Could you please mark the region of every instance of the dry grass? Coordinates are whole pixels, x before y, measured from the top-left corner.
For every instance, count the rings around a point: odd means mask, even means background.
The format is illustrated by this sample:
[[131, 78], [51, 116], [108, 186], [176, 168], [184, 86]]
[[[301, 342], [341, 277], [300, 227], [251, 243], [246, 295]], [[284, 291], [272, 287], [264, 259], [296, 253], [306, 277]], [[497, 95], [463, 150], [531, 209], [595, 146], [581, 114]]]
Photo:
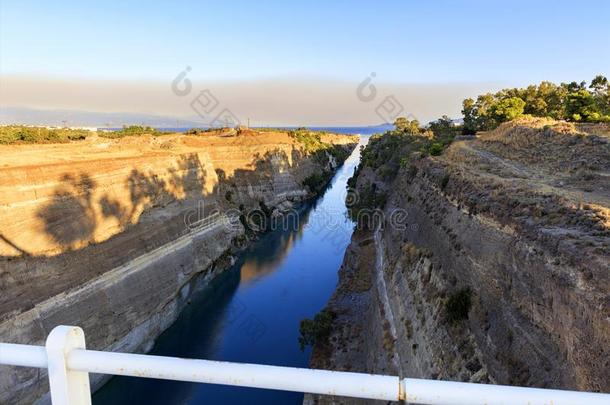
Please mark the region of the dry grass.
[[477, 137], [481, 142], [496, 142], [516, 148], [526, 148], [541, 142], [548, 141], [551, 137], [553, 141], [557, 141], [560, 136], [577, 137], [581, 137], [587, 134], [584, 132], [580, 132], [573, 123], [562, 121], [558, 121], [548, 118], [544, 118], [522, 117], [502, 124], [494, 130], [478, 134]]
[[610, 137], [610, 123], [577, 123], [576, 128], [580, 131], [589, 134], [601, 136], [606, 137]]
[[610, 170], [610, 134], [608, 124], [576, 124], [563, 121], [557, 121], [547, 118], [529, 118], [525, 117], [502, 124], [494, 130], [479, 134], [476, 141], [472, 143], [472, 147], [490, 152], [502, 158], [527, 166], [537, 172], [541, 170], [550, 175], [555, 175], [561, 172], [567, 175], [575, 175], [584, 170], [595, 172], [604, 172]]

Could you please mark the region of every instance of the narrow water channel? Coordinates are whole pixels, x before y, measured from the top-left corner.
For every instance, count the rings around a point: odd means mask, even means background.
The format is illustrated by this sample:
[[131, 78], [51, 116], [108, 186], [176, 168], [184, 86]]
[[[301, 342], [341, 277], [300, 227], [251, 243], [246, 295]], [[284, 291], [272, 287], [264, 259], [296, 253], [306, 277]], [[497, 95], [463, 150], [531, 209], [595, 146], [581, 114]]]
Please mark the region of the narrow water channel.
[[[325, 306], [337, 283], [337, 273], [354, 226], [348, 217], [344, 202], [347, 179], [352, 175], [359, 158], [359, 146], [335, 175], [324, 195], [300, 213], [298, 225], [288, 230], [276, 230], [264, 236], [241, 255], [235, 265], [193, 296], [192, 300], [173, 325], [160, 336], [150, 354], [183, 357], [299, 367], [307, 367], [311, 349], [301, 350], [298, 343], [300, 321], [305, 317], [311, 318]], [[304, 394], [226, 386], [116, 376], [96, 393], [93, 401], [95, 405], [138, 404], [300, 404]], [[361, 137], [361, 144], [369, 138]]]

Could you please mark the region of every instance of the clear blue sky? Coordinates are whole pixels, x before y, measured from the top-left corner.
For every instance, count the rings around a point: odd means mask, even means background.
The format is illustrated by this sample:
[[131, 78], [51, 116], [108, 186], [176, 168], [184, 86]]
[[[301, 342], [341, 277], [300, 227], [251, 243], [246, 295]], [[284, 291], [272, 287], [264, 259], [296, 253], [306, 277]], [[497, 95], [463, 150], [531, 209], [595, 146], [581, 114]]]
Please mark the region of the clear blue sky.
[[419, 83], [498, 81], [514, 84], [526, 84], [546, 79], [555, 81], [588, 80], [597, 73], [610, 74], [610, 2], [606, 1], [430, 1], [248, 1], [158, 1], [89, 2], [71, 1], [1, 1], [0, 38], [0, 73], [49, 76], [124, 79], [142, 78], [167, 80], [189, 64], [194, 73], [206, 79], [241, 79], [307, 76], [359, 80], [374, 70], [384, 81]]

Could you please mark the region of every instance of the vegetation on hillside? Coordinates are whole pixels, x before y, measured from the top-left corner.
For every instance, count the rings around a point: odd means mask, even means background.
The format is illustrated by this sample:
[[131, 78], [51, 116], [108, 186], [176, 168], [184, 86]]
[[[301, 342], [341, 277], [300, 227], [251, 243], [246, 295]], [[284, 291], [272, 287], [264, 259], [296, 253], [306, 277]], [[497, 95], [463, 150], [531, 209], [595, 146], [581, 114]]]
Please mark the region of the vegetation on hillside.
[[157, 136], [165, 133], [154, 128], [147, 126], [139, 126], [133, 125], [131, 126], [125, 126], [119, 130], [107, 132], [100, 132], [99, 135], [103, 137], [112, 139], [121, 138], [128, 136], [133, 136], [152, 135]]
[[[336, 163], [340, 164], [348, 157], [349, 153], [347, 149], [341, 145], [335, 145], [323, 141], [321, 136], [327, 132], [315, 131], [311, 131], [305, 128], [298, 128], [298, 129], [288, 131], [288, 135], [297, 141], [303, 148], [306, 153], [313, 156], [313, 159], [322, 165], [327, 165], [329, 162], [329, 156], [333, 157]], [[312, 185], [317, 184], [319, 179], [312, 175], [312, 176], [306, 181]]]
[[377, 225], [374, 210], [381, 209], [386, 205], [387, 195], [384, 191], [378, 189], [376, 183], [370, 183], [358, 189], [357, 198], [353, 198], [353, 201], [350, 200], [349, 194], [346, 199], [346, 205], [348, 209], [348, 214], [351, 219], [357, 223], [359, 229], [368, 229], [372, 230]]
[[300, 323], [300, 336], [298, 340], [300, 345], [301, 351], [307, 346], [312, 346], [318, 342], [322, 342], [327, 340], [332, 330], [332, 324], [337, 315], [327, 309], [325, 309], [315, 315], [314, 319], [303, 319]]
[[[445, 116], [429, 124], [427, 128], [421, 127], [417, 120], [409, 120], [400, 116], [394, 123], [396, 129], [372, 136], [366, 148], [361, 150], [361, 161], [353, 177], [348, 180], [348, 188], [355, 190], [358, 174], [365, 168], [372, 169], [376, 174], [377, 178], [386, 182], [394, 179], [402, 167], [407, 168], [407, 172], [410, 176], [417, 171], [414, 161], [430, 155], [434, 156], [440, 155], [453, 140], [455, 136], [461, 132], [461, 128], [454, 125], [451, 119]], [[347, 202], [350, 216], [353, 220], [360, 221], [364, 212], [383, 208], [387, 198], [386, 193], [374, 183], [360, 185], [357, 189], [357, 198], [350, 198]]]
[[471, 301], [472, 292], [470, 288], [466, 287], [456, 291], [449, 296], [445, 303], [445, 307], [447, 319], [450, 323], [455, 323], [467, 319], [471, 306]]
[[382, 135], [376, 135], [372, 136], [368, 145], [361, 153], [361, 165], [377, 170], [379, 168], [382, 179], [392, 179], [401, 166], [408, 166], [414, 156], [421, 157], [429, 155], [440, 155], [445, 148], [451, 143], [456, 135], [461, 131], [461, 127], [455, 127], [448, 117], [444, 116], [429, 125], [427, 128], [421, 127], [417, 120], [411, 120], [401, 117], [396, 120], [394, 130], [388, 131]]
[[463, 101], [464, 133], [472, 133], [493, 129], [503, 122], [509, 121], [522, 115], [527, 115], [579, 122], [610, 122], [610, 83], [606, 77], [599, 75], [593, 79], [589, 85], [584, 81], [580, 83], [575, 82], [556, 84], [544, 80], [538, 85], [531, 85], [525, 88], [514, 88], [504, 89], [495, 93], [487, 93], [478, 96], [476, 100], [469, 98]]
[[327, 171], [324, 171], [320, 173], [316, 172], [312, 174], [303, 180], [302, 184], [308, 187], [311, 192], [317, 194], [327, 185], [332, 173]]
[[227, 127], [212, 127], [210, 128], [193, 128], [188, 130], [184, 132], [186, 136], [187, 135], [203, 135], [207, 134], [220, 132], [225, 131], [230, 129]]
[[70, 141], [80, 140], [84, 139], [91, 133], [86, 130], [63, 128], [55, 128], [51, 129], [44, 127], [33, 127], [18, 125], [9, 125], [7, 126], [0, 126], [0, 144], [14, 144], [53, 143], [66, 143]]
[[297, 128], [299, 129], [287, 131], [290, 137], [291, 137], [301, 144], [308, 153], [313, 153], [328, 148], [329, 144], [322, 142], [321, 137], [322, 133], [320, 132], [309, 131], [308, 129], [304, 128]]
[[339, 165], [343, 163], [349, 154], [349, 150], [342, 145], [336, 145], [322, 141], [322, 136], [327, 132], [319, 131], [312, 131], [302, 127], [295, 130], [289, 130], [288, 135], [299, 143], [307, 155], [313, 156], [311, 158], [323, 167], [322, 172], [315, 172], [303, 180], [302, 184], [307, 187], [312, 193], [319, 194], [328, 183], [332, 177], [333, 172], [332, 170], [331, 159], [334, 160], [334, 164]]
[[548, 117], [557, 120], [564, 120], [578, 122], [610, 122], [610, 84], [606, 77], [597, 75], [588, 86], [586, 82], [562, 83], [558, 85], [548, 82], [544, 82], [524, 88], [505, 89], [498, 92], [479, 95], [476, 100], [466, 99], [463, 103], [464, 124], [457, 127], [447, 115], [431, 122], [427, 127], [422, 127], [418, 121], [400, 117], [395, 120], [395, 129], [372, 137], [367, 147], [362, 150], [360, 168], [367, 167], [373, 169], [384, 181], [394, 177], [401, 166], [410, 168], [412, 160], [429, 155], [440, 155], [459, 133], [473, 133], [477, 131], [494, 129], [502, 123], [524, 116]]

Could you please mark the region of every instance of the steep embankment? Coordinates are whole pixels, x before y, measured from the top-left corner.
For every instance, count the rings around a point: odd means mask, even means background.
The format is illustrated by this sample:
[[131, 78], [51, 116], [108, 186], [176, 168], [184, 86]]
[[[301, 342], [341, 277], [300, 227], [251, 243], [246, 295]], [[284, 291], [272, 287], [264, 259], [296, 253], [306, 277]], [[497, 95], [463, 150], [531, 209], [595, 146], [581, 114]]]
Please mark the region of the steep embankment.
[[[176, 135], [131, 137], [114, 140], [99, 138], [59, 145], [20, 145], [0, 146], [0, 341], [41, 345], [51, 329], [58, 324], [80, 325], [85, 330], [88, 348], [123, 351], [147, 351], [160, 333], [172, 323], [194, 289], [199, 288], [232, 263], [232, 254], [247, 244], [249, 239], [269, 227], [272, 218], [314, 194], [355, 146], [353, 137], [334, 135], [313, 135], [302, 131], [295, 133], [242, 131], [239, 136], [223, 136], [214, 133], [203, 136]], [[44, 395], [48, 388], [45, 371], [23, 368], [5, 368], [0, 375], [0, 403], [29, 403]], [[97, 375], [92, 384], [100, 384]]]
[[[328, 340], [315, 344], [312, 367], [397, 374], [411, 377], [601, 391], [610, 392], [610, 175], [610, 131], [605, 126], [574, 126], [564, 123], [531, 119], [506, 123], [494, 131], [456, 140], [441, 156], [424, 156], [414, 148], [418, 141], [389, 134], [371, 141], [363, 158], [363, 164], [352, 183], [360, 198], [357, 209], [364, 204], [380, 210], [375, 222], [366, 221], [354, 235], [341, 269], [339, 286], [326, 309], [334, 313], [333, 330]], [[396, 211], [407, 221], [391, 219]]]

